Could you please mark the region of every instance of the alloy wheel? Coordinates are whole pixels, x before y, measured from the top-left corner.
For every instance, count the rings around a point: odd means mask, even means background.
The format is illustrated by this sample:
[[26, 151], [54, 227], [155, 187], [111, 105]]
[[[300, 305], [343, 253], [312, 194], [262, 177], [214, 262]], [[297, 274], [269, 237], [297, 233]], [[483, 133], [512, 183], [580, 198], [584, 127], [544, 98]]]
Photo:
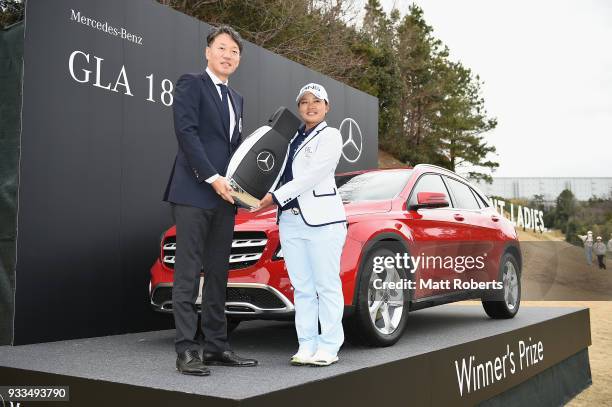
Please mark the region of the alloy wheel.
[[397, 329], [402, 318], [404, 303], [404, 294], [402, 289], [390, 289], [385, 287], [376, 289], [373, 283], [378, 279], [382, 280], [381, 286], [385, 283], [391, 283], [402, 284], [402, 280], [399, 273], [395, 267], [389, 267], [380, 272], [372, 272], [369, 283], [368, 290], [368, 304], [370, 319], [376, 330], [382, 334], [387, 335], [393, 334]]
[[508, 309], [512, 311], [517, 306], [518, 296], [519, 295], [518, 278], [516, 270], [512, 262], [511, 261], [507, 261], [504, 266], [503, 278], [504, 294], [504, 300]]

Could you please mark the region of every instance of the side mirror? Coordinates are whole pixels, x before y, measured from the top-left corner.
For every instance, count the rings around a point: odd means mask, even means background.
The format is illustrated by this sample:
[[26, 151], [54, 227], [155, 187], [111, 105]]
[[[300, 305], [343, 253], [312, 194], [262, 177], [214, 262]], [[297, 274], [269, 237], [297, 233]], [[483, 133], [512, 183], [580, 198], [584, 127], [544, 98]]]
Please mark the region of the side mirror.
[[450, 206], [445, 194], [437, 192], [418, 192], [417, 195], [417, 205], [411, 205], [410, 209], [415, 210], [426, 208], [437, 208], [446, 207]]

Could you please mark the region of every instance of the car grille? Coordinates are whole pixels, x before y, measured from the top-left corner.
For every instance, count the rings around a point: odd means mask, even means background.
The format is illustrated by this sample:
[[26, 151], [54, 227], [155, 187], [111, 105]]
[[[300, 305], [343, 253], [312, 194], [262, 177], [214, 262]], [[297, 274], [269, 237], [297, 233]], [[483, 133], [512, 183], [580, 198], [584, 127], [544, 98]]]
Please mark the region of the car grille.
[[[270, 291], [262, 288], [242, 287], [227, 287], [226, 292], [226, 302], [243, 303], [247, 303], [263, 309], [282, 309], [286, 307], [282, 300]], [[172, 286], [168, 287], [159, 287], [153, 291], [152, 303], [160, 305], [167, 303], [166, 309], [171, 309], [172, 293]], [[230, 308], [237, 306], [228, 306], [228, 310], [236, 310]], [[199, 310], [200, 306], [198, 303], [197, 307]]]
[[[264, 250], [267, 243], [267, 238], [265, 232], [238, 232], [234, 232], [230, 257], [229, 260], [229, 270], [249, 267], [257, 262], [260, 258]], [[165, 239], [162, 246], [162, 260], [165, 266], [174, 269], [176, 246], [176, 238], [172, 236]]]
[[227, 294], [226, 301], [229, 302], [243, 302], [252, 304], [260, 308], [267, 309], [284, 308], [285, 305], [278, 297], [268, 290], [256, 288], [248, 288], [228, 287], [226, 294]]

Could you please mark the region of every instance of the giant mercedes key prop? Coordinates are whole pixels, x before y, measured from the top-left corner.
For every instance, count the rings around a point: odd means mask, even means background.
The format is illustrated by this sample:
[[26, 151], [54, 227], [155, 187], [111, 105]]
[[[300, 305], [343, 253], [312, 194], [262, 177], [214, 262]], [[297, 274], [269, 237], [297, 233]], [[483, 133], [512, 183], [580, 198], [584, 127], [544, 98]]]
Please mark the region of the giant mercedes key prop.
[[290, 142], [301, 123], [300, 119], [285, 107], [281, 107], [270, 117], [269, 124], [259, 128], [249, 135], [234, 153], [229, 163], [226, 177], [233, 190], [231, 194], [238, 205], [250, 209], [257, 207], [258, 203], [275, 185], [278, 181], [281, 169], [289, 148]]

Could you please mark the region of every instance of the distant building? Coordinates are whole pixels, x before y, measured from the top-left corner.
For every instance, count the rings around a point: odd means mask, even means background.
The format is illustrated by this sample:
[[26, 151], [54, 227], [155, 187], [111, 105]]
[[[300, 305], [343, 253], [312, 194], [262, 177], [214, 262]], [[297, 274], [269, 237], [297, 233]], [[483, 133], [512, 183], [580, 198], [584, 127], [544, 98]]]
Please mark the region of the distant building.
[[555, 201], [558, 196], [564, 189], [568, 189], [573, 192], [577, 200], [585, 201], [593, 197], [602, 198], [612, 198], [612, 177], [508, 177], [494, 177], [492, 184], [482, 182], [476, 182], [480, 189], [488, 196], [498, 196], [507, 199], [531, 199], [536, 195], [543, 195], [544, 201], [551, 203]]

